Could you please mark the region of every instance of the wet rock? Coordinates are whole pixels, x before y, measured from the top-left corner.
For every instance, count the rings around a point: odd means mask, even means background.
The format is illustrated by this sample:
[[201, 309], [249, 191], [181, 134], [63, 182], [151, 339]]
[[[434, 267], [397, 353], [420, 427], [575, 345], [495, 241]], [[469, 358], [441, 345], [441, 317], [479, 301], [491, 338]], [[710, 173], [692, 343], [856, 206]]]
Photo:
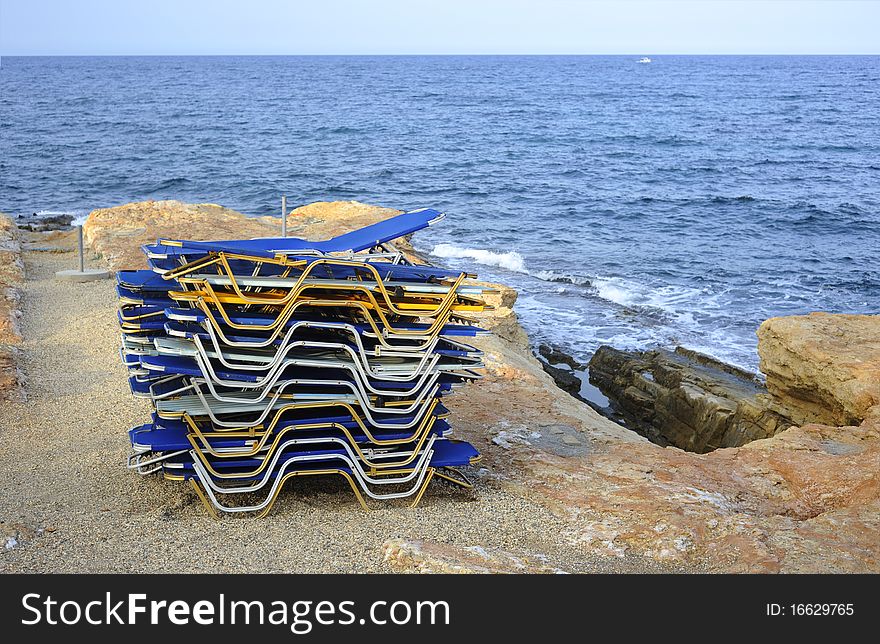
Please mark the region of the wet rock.
[[35, 212], [31, 215], [19, 215], [15, 221], [16, 225], [22, 230], [27, 230], [34, 233], [41, 233], [56, 230], [68, 230], [73, 224], [74, 216], [64, 213], [56, 213], [44, 215]]
[[798, 422], [816, 422], [834, 425], [852, 424], [870, 415], [873, 406], [880, 415], [880, 315], [835, 315], [824, 313], [768, 319], [758, 328], [760, 368], [766, 376], [767, 388], [781, 406]]
[[570, 355], [564, 351], [556, 347], [542, 343], [538, 348], [538, 353], [545, 361], [554, 366], [565, 365], [572, 370], [583, 370], [585, 365], [576, 360]]
[[538, 348], [538, 355], [541, 359], [541, 363], [545, 372], [552, 377], [559, 388], [577, 398], [581, 399], [580, 393], [582, 388], [582, 382], [581, 375], [575, 370], [582, 370], [586, 367], [579, 363], [572, 357], [560, 349], [546, 344], [541, 344]]
[[561, 389], [574, 396], [578, 397], [582, 384], [581, 380], [576, 373], [566, 368], [559, 367], [546, 363], [541, 363], [544, 369], [554, 380]]
[[664, 350], [644, 351], [623, 351], [604, 346], [597, 350], [590, 362], [590, 381], [611, 400], [615, 410], [626, 420], [628, 426], [660, 445], [671, 445], [689, 451], [704, 453], [723, 447], [737, 447], [757, 439], [770, 437], [795, 423], [774, 409], [765, 388], [753, 375], [699, 353], [680, 348], [673, 352]]
[[34, 213], [30, 216], [24, 216], [20, 215], [16, 220], [16, 224], [20, 229], [35, 232], [42, 232], [60, 230], [66, 230], [70, 228], [75, 217], [70, 214], [60, 214], [42, 215]]

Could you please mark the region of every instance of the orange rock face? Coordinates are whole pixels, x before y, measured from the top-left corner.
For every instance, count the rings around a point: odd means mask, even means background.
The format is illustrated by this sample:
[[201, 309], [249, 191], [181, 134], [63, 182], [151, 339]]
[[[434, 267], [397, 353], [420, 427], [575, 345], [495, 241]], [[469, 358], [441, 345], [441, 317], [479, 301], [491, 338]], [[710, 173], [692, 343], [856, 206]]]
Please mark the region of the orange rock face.
[[814, 313], [809, 315], [774, 318], [765, 321], [758, 330], [760, 367], [767, 377], [767, 387], [781, 405], [792, 409], [794, 418], [800, 422], [818, 422], [835, 425], [857, 423], [868, 416], [870, 408], [880, 404], [880, 315], [835, 315], [824, 313]]
[[719, 450], [704, 456], [646, 444], [616, 445], [577, 460], [542, 453], [519, 453], [515, 460], [521, 473], [511, 480], [525, 494], [549, 504], [570, 521], [569, 538], [592, 550], [606, 551], [610, 555], [638, 554], [662, 560], [684, 562], [720, 572], [862, 572], [878, 570], [880, 523], [880, 443], [876, 427], [830, 428], [816, 425], [792, 429], [770, 439], [755, 442], [745, 447]]

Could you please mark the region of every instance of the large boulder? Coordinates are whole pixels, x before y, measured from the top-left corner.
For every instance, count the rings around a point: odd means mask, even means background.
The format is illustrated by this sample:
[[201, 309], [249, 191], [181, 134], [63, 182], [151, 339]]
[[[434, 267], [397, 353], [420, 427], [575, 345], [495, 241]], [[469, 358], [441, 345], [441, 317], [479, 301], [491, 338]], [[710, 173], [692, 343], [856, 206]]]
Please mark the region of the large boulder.
[[192, 239], [196, 240], [219, 239], [280, 235], [280, 220], [267, 217], [252, 218], [233, 210], [214, 204], [188, 204], [177, 201], [147, 201], [91, 211], [83, 227], [85, 240], [95, 252], [104, 258], [112, 270], [146, 268], [146, 260], [140, 249], [141, 244], [153, 243], [160, 237]]
[[[856, 425], [871, 414], [871, 408], [880, 405], [880, 315], [842, 315], [823, 313], [813, 313], [805, 316], [780, 317], [768, 319], [758, 328], [760, 368], [765, 375], [767, 388], [787, 414], [799, 423], [816, 422], [831, 425]], [[879, 407], [872, 413], [880, 413]]]

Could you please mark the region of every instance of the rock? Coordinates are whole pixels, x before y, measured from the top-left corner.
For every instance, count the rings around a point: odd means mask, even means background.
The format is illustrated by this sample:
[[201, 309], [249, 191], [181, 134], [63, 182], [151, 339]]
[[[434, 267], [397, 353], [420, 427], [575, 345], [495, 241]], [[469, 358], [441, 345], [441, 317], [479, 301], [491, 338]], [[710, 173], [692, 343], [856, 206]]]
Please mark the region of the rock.
[[18, 230], [16, 226], [8, 216], [0, 214], [0, 344], [14, 344], [21, 341], [20, 322], [20, 285], [24, 279], [24, 267], [21, 256], [21, 244]]
[[673, 352], [665, 350], [645, 351], [622, 351], [602, 345], [590, 360], [590, 382], [600, 389], [612, 402], [615, 411], [626, 420], [627, 426], [638, 431], [657, 444], [674, 446], [689, 451], [703, 453], [723, 447], [737, 447], [757, 439], [770, 437], [792, 425], [791, 421], [773, 409], [765, 389], [753, 375], [698, 353], [680, 348]]
[[518, 321], [517, 314], [512, 310], [518, 294], [515, 289], [502, 284], [473, 280], [468, 281], [493, 290], [484, 294], [484, 300], [490, 308], [482, 313], [473, 315], [478, 325], [490, 331], [494, 334], [522, 347], [528, 347], [529, 343], [528, 337]]
[[571, 395], [579, 398], [582, 382], [580, 378], [575, 372], [563, 367], [558, 367], [542, 361], [542, 366], [545, 372], [552, 377], [557, 386]]
[[[147, 267], [139, 245], [152, 242], [161, 237], [201, 240], [281, 236], [280, 217], [249, 217], [236, 211], [214, 204], [188, 204], [177, 201], [147, 201], [91, 211], [84, 225], [85, 240], [97, 254], [103, 256], [113, 270]], [[319, 202], [295, 209], [288, 216], [288, 235], [317, 240], [332, 237], [352, 229], [381, 221], [401, 211], [353, 202]], [[406, 251], [408, 246], [404, 239], [400, 249]]]
[[222, 206], [211, 204], [187, 204], [177, 201], [147, 201], [91, 211], [83, 227], [85, 240], [93, 250], [107, 261], [112, 270], [146, 268], [146, 260], [140, 249], [141, 244], [153, 243], [160, 237], [185, 238], [197, 240], [252, 237], [280, 235], [280, 221], [269, 217], [251, 218]]
[[456, 574], [561, 574], [565, 571], [547, 564], [543, 557], [534, 555], [519, 555], [503, 550], [479, 546], [463, 547], [433, 542], [392, 539], [385, 542], [382, 547], [384, 560], [397, 572]]
[[[877, 426], [837, 428], [814, 425], [786, 430], [770, 439], [754, 441], [745, 446], [699, 455], [645, 443], [613, 444], [580, 458], [563, 458], [524, 446], [517, 446], [508, 481], [508, 488], [550, 508], [570, 525], [564, 538], [592, 553], [615, 557], [634, 555], [716, 572], [863, 572], [880, 571], [880, 479], [876, 474], [880, 461], [880, 437]], [[840, 443], [853, 449], [844, 455], [828, 446]]]
[[558, 387], [580, 401], [587, 404], [600, 413], [616, 421], [619, 419], [614, 417], [608, 407], [609, 403], [599, 391], [589, 383], [587, 365], [580, 362], [560, 348], [545, 344], [540, 344], [536, 350], [543, 370], [552, 378]]
[[541, 344], [538, 348], [538, 354], [552, 366], [565, 365], [574, 370], [582, 370], [587, 367], [559, 348], [545, 344]]
[[0, 400], [17, 400], [23, 396], [22, 376], [17, 366], [17, 350], [13, 347], [22, 341], [20, 324], [21, 316], [21, 293], [20, 286], [24, 279], [24, 266], [21, 255], [21, 246], [19, 232], [14, 222], [7, 215], [0, 214]]
[[75, 217], [70, 214], [62, 214], [39, 215], [37, 212], [30, 216], [19, 216], [16, 221], [17, 226], [21, 229], [33, 232], [40, 232], [61, 230], [65, 230], [70, 228]]
[[580, 393], [583, 385], [582, 374], [586, 367], [571, 356], [560, 349], [546, 344], [540, 344], [537, 349], [544, 371], [553, 378], [558, 387], [575, 397], [582, 400]]
[[767, 388], [785, 410], [799, 423], [815, 422], [833, 425], [846, 425], [859, 422], [868, 416], [871, 408], [880, 405], [880, 315], [835, 315], [824, 313], [813, 313], [805, 316], [780, 317], [768, 319], [758, 328], [760, 369], [766, 376]]

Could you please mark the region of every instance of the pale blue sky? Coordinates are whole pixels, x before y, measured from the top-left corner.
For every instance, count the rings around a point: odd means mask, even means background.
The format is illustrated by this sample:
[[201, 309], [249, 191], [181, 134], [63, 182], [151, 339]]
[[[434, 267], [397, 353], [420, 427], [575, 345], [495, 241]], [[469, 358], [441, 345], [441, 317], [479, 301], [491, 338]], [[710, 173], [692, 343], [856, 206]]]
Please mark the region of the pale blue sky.
[[0, 55], [239, 54], [651, 54], [778, 54], [880, 53], [880, 1], [869, 0], [409, 0], [0, 0]]

